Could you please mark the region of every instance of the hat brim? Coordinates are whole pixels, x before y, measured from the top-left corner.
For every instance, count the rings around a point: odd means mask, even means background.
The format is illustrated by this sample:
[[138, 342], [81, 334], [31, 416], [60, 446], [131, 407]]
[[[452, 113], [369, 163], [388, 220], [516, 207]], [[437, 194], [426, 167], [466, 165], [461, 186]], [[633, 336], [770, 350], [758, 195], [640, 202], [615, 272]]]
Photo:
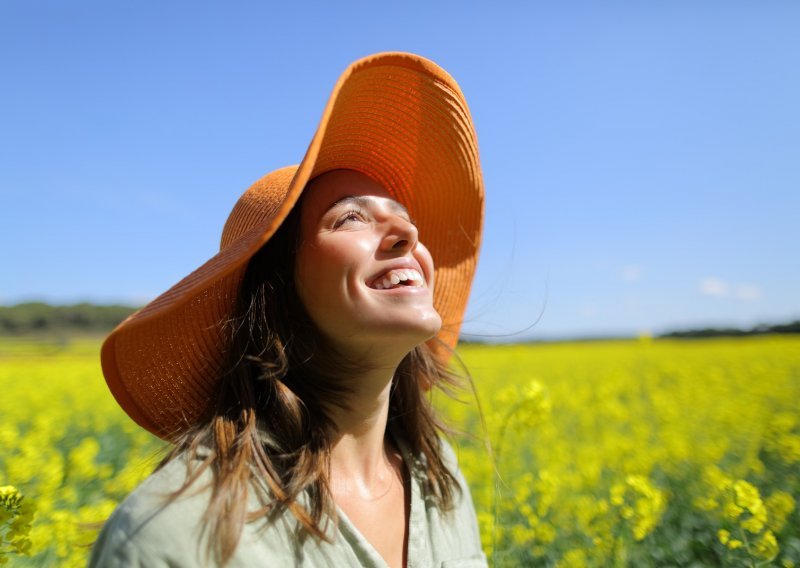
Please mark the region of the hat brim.
[[282, 199], [270, 216], [255, 221], [242, 235], [185, 278], [120, 324], [106, 339], [101, 349], [101, 364], [109, 388], [121, 407], [142, 427], [167, 440], [194, 423], [209, 406], [221, 370], [227, 337], [224, 325], [234, 311], [238, 289], [249, 259], [268, 241], [291, 211], [310, 179], [333, 169], [354, 169], [369, 176], [387, 188], [393, 197], [405, 205], [417, 222], [421, 238], [431, 252], [435, 266], [434, 305], [442, 317], [443, 329], [430, 345], [444, 359], [457, 341], [476, 265], [482, 227], [484, 191], [475, 132], [469, 110], [458, 85], [449, 74], [429, 60], [408, 53], [381, 53], [354, 62], [338, 79], [302, 163], [273, 172], [258, 182], [271, 184], [270, 191], [282, 192]]

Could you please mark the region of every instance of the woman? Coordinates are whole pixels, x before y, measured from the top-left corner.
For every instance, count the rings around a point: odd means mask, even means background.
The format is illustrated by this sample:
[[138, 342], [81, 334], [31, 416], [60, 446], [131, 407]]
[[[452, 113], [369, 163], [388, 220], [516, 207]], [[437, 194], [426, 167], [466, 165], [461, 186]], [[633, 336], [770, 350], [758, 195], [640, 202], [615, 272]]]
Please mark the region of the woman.
[[427, 390], [455, 382], [445, 369], [457, 338], [477, 257], [482, 220], [483, 188], [474, 130], [464, 98], [454, 80], [432, 62], [408, 53], [382, 53], [357, 61], [346, 70], [334, 89], [318, 129], [300, 166], [276, 170], [255, 183], [236, 203], [223, 230], [220, 253], [116, 328], [102, 346], [102, 364], [107, 383], [120, 405], [137, 423], [174, 444], [174, 449], [154, 473], [117, 509], [104, 527], [92, 553], [91, 566], [287, 566], [485, 566], [469, 492], [449, 446], [439, 438], [440, 425], [428, 401]]

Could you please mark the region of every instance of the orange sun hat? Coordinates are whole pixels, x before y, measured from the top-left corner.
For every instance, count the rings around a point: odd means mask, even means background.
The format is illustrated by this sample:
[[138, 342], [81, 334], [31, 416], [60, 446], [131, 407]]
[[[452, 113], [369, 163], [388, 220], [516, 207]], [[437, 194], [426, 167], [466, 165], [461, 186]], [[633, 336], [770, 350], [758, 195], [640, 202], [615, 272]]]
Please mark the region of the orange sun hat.
[[234, 314], [237, 294], [250, 258], [271, 238], [289, 213], [311, 178], [335, 169], [356, 169], [387, 188], [393, 198], [402, 203], [416, 220], [421, 238], [433, 256], [435, 267], [434, 306], [443, 319], [442, 330], [429, 344], [443, 360], [456, 344], [476, 266], [482, 230], [484, 190], [475, 131], [465, 99], [457, 83], [446, 71], [427, 59], [409, 53], [389, 52], [369, 56], [352, 63], [336, 82], [316, 132], [300, 164], [275, 170], [254, 183], [239, 199], [228, 218], [223, 231], [219, 253], [115, 328], [102, 344], [101, 361], [105, 379], [116, 400], [136, 423], [166, 440], [195, 423], [210, 406], [222, 369], [228, 338], [223, 324]]

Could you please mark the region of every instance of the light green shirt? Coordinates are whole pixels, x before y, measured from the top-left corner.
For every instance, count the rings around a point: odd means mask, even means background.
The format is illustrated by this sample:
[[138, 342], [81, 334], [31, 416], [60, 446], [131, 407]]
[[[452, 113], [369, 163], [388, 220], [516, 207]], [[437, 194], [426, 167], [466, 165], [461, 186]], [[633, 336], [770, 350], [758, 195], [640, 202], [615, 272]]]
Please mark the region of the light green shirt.
[[[179, 498], [165, 505], [164, 496], [180, 488], [186, 479], [186, 463], [182, 460], [174, 460], [145, 480], [116, 510], [103, 527], [92, 553], [88, 567], [130, 567], [165, 568], [214, 566], [213, 555], [206, 561], [207, 531], [201, 532], [201, 519], [209, 500], [210, 489], [199, 492], [189, 489]], [[468, 487], [457, 467], [455, 455], [449, 445], [443, 441], [445, 463], [455, 472], [462, 490], [456, 493], [455, 508], [443, 514], [425, 494], [421, 468], [400, 439], [396, 441], [410, 472], [410, 509], [407, 558], [407, 568], [448, 567], [471, 568], [488, 566], [481, 547], [475, 513]], [[263, 519], [245, 524], [237, 549], [227, 566], [234, 567], [284, 566], [339, 567], [361, 566], [386, 568], [386, 562], [339, 508], [339, 528], [332, 533], [333, 543], [311, 538], [298, 539], [296, 530], [299, 524], [291, 513], [286, 512], [266, 525]], [[205, 485], [211, 478], [211, 473], [207, 470], [198, 482]], [[253, 510], [258, 505], [251, 491]]]

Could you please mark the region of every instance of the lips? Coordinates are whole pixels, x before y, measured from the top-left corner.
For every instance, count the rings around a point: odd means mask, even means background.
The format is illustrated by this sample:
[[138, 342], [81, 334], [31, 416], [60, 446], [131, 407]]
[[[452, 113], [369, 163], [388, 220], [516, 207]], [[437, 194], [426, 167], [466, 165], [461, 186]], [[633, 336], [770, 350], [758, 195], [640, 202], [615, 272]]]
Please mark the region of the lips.
[[425, 281], [420, 271], [414, 268], [407, 267], [390, 269], [373, 279], [369, 287], [374, 289], [385, 290], [403, 287], [409, 287], [420, 288], [425, 286]]

